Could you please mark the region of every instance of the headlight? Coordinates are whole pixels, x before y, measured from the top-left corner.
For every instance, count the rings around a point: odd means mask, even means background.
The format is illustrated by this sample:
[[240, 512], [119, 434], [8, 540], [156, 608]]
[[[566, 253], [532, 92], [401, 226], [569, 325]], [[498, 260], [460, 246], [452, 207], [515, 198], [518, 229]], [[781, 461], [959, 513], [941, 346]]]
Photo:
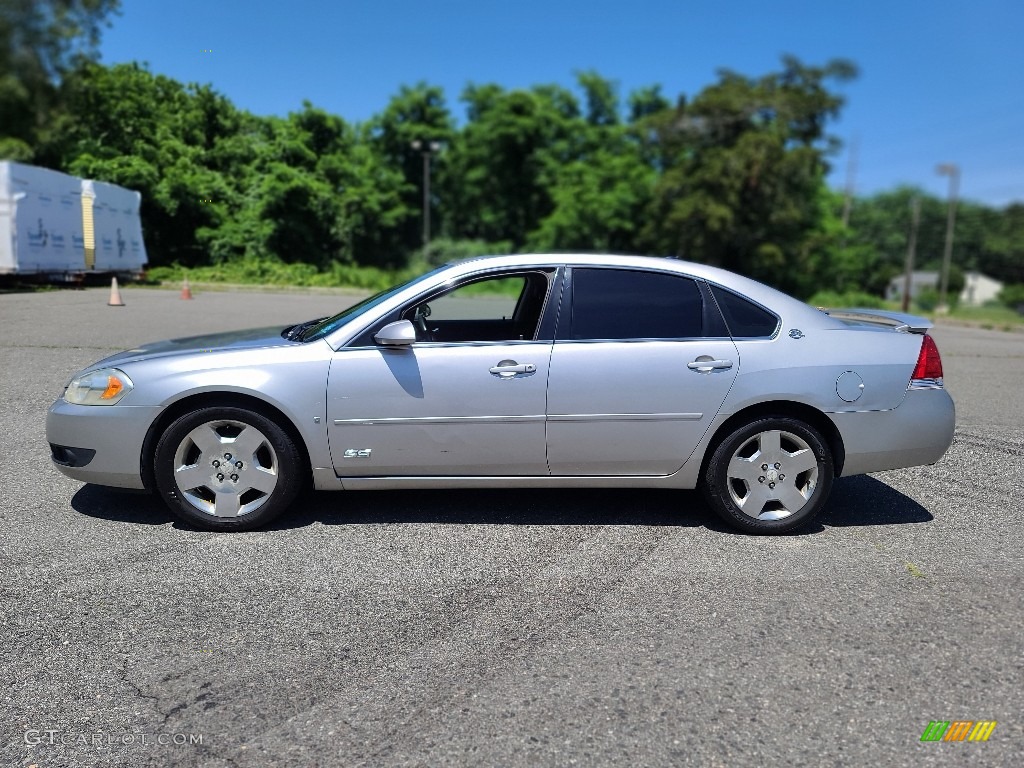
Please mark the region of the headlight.
[[105, 368], [86, 373], [76, 377], [70, 382], [64, 394], [64, 400], [72, 404], [89, 405], [112, 405], [116, 403], [133, 389], [133, 384], [128, 376], [124, 372], [114, 368]]

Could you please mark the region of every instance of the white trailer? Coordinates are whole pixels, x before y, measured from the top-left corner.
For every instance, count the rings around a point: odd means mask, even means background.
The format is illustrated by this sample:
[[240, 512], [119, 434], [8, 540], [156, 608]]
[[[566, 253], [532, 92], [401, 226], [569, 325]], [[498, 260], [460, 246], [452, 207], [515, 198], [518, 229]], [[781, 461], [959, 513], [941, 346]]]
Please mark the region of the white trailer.
[[88, 274], [114, 274], [125, 277], [137, 277], [142, 274], [147, 261], [140, 217], [141, 196], [139, 192], [102, 182], [82, 179], [51, 170], [5, 161], [0, 163], [0, 275], [38, 276], [61, 280], [79, 280]]

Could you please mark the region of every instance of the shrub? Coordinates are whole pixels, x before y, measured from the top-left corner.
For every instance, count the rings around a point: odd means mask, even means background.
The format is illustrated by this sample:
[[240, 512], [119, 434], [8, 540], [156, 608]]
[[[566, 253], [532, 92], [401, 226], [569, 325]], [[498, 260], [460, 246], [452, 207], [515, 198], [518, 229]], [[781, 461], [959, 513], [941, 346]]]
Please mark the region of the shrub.
[[[939, 293], [936, 288], [925, 288], [920, 290], [914, 298], [914, 303], [920, 311], [929, 312], [934, 311], [938, 306], [940, 302]], [[959, 304], [960, 297], [958, 292], [954, 292], [951, 286], [947, 292], [947, 303], [950, 309], [955, 309]]]
[[998, 299], [1005, 305], [1023, 314], [1024, 314], [1024, 283], [1006, 285], [998, 295]]
[[414, 277], [429, 269], [426, 265], [395, 271], [332, 262], [326, 269], [319, 271], [314, 265], [299, 263], [288, 264], [272, 259], [238, 259], [211, 266], [204, 266], [186, 270], [178, 264], [170, 266], [158, 266], [146, 271], [149, 279], [156, 282], [181, 282], [187, 274], [192, 282], [209, 283], [302, 287], [345, 287], [376, 292]]
[[938, 291], [934, 288], [923, 288], [919, 290], [914, 298], [914, 302], [918, 309], [927, 312], [933, 311], [938, 306], [939, 300]]
[[837, 292], [833, 291], [818, 291], [807, 302], [813, 306], [831, 308], [856, 308], [879, 309], [886, 307], [883, 299], [875, 295], [860, 291]]

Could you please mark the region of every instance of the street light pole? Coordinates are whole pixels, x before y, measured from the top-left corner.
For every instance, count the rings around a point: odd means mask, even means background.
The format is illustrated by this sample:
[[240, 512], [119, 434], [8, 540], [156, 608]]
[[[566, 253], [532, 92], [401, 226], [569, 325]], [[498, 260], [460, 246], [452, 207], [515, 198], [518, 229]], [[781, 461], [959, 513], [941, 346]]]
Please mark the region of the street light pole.
[[960, 172], [957, 165], [949, 163], [937, 165], [936, 171], [940, 175], [946, 175], [950, 176], [949, 185], [947, 225], [939, 291], [939, 304], [935, 311], [942, 313], [948, 312], [949, 308], [947, 300], [949, 274], [951, 266], [951, 260]]
[[423, 246], [426, 247], [430, 241], [430, 163], [432, 155], [440, 150], [440, 143], [435, 141], [425, 142], [414, 140], [410, 145], [414, 150], [421, 151], [423, 162]]

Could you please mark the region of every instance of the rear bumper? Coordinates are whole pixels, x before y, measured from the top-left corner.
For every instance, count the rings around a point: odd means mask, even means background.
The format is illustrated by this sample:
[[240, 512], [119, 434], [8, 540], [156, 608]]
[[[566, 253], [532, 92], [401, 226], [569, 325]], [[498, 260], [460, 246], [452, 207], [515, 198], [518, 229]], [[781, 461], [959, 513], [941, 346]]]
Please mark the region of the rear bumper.
[[944, 389], [909, 390], [901, 404], [893, 410], [870, 412], [835, 413], [828, 414], [842, 436], [846, 457], [842, 472], [844, 476], [936, 463], [945, 453], [952, 443], [955, 424], [955, 407], [952, 399]]
[[49, 409], [46, 422], [46, 438], [52, 447], [52, 458], [54, 467], [67, 476], [80, 481], [107, 486], [138, 489], [144, 489], [141, 473], [141, 456], [143, 441], [152, 422], [162, 409], [158, 406], [86, 406], [70, 404], [59, 398]]

